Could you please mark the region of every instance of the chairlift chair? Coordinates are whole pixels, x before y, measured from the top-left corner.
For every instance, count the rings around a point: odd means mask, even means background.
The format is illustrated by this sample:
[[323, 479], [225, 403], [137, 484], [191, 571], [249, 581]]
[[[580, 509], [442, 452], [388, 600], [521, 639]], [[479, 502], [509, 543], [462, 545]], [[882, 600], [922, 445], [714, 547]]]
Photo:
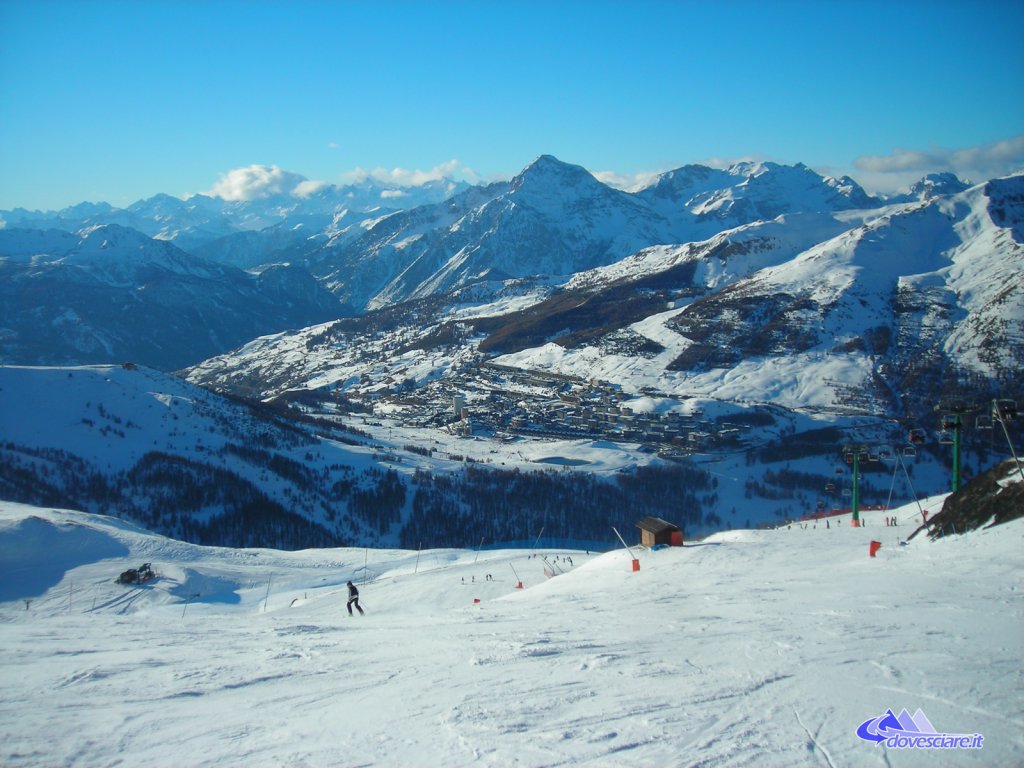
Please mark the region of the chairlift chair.
[[960, 424], [958, 416], [950, 414], [942, 416], [941, 427], [944, 432], [954, 430], [958, 428]]
[[917, 448], [912, 444], [903, 447], [902, 452], [902, 456], [909, 458], [916, 458], [917, 454]]
[[948, 431], [944, 430], [940, 434], [938, 440], [939, 444], [950, 445], [954, 443], [953, 437]]
[[979, 415], [976, 419], [975, 425], [978, 430], [991, 430], [993, 427], [993, 419], [991, 416]]
[[836, 489], [836, 487], [834, 483], [830, 482], [828, 483], [827, 483], [825, 487], [825, 491], [828, 493], [833, 493]]
[[1015, 420], [1018, 415], [1017, 405], [1014, 400], [1002, 399], [993, 402], [993, 416], [998, 419], [1003, 420]]
[[908, 441], [912, 444], [924, 444], [926, 437], [924, 430], [919, 428], [914, 428], [909, 431], [908, 436]]

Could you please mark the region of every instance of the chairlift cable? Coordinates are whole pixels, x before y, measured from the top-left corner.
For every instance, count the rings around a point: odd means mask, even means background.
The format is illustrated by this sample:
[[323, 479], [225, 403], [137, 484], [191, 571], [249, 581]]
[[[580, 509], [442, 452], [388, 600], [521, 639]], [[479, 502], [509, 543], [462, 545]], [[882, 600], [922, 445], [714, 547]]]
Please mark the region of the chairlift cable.
[[894, 490], [897, 472], [898, 472], [898, 465], [894, 465], [894, 469], [890, 487], [889, 495], [887, 501], [886, 506], [886, 510], [891, 510], [891, 502]]
[[1000, 406], [995, 401], [993, 404], [993, 412], [1002, 427], [1005, 436], [1012, 455], [1016, 463], [1019, 472], [1024, 481], [1024, 467], [1022, 467], [1021, 461], [1018, 457], [1014, 446], [1008, 432], [1005, 421], [1004, 415]]
[[913, 486], [905, 463], [900, 455], [899, 462], [902, 467], [903, 467], [905, 476], [916, 504], [922, 516], [924, 511], [917, 493]]

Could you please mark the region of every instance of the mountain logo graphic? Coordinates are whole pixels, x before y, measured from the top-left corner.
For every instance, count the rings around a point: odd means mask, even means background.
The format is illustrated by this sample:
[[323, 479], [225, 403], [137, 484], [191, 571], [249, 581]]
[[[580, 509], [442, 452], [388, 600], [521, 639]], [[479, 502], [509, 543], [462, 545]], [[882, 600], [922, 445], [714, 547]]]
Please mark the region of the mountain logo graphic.
[[911, 716], [905, 708], [896, 716], [890, 707], [883, 715], [869, 719], [861, 724], [857, 730], [857, 737], [878, 744], [884, 742], [889, 748], [942, 749], [979, 749], [983, 747], [983, 736], [979, 734], [956, 734], [938, 732], [920, 708]]

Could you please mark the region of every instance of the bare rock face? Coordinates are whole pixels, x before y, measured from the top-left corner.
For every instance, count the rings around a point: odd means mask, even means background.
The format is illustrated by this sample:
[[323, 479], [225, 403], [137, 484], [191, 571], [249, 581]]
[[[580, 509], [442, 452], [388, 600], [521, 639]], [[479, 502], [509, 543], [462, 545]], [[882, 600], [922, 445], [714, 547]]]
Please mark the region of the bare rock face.
[[991, 527], [1024, 516], [1024, 481], [1021, 477], [1016, 463], [1013, 459], [1009, 459], [976, 478], [947, 499], [941, 511], [928, 524], [932, 540], [954, 534], [959, 534], [982, 527]]

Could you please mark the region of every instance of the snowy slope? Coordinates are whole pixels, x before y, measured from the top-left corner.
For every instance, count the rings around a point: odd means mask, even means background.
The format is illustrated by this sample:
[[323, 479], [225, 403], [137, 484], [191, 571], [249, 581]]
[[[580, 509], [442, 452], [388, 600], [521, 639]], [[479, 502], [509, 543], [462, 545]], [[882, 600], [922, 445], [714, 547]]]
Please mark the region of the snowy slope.
[[[366, 471], [379, 465], [371, 458], [372, 448], [348, 444], [325, 436], [356, 440], [342, 431], [335, 435], [326, 424], [314, 434], [268, 411], [259, 411], [157, 371], [133, 366], [96, 366], [65, 368], [0, 367], [0, 430], [5, 471], [0, 476], [4, 498], [90, 499], [90, 512], [109, 512], [128, 519], [145, 520], [153, 528], [204, 541], [219, 540], [200, 527], [238, 515], [243, 528], [249, 527], [263, 541], [274, 541], [274, 535], [261, 527], [269, 522], [291, 541], [379, 541], [369, 525], [349, 514], [343, 499], [332, 496], [330, 487], [341, 480], [359, 487]], [[231, 538], [248, 537], [244, 532], [235, 531]], [[325, 527], [335, 538], [322, 535]]]
[[[899, 527], [836, 525], [724, 534], [679, 549], [635, 552], [641, 568], [634, 573], [623, 549], [602, 555], [558, 551], [564, 574], [545, 581], [542, 561], [527, 551], [237, 550], [190, 547], [98, 516], [0, 503], [0, 664], [6, 672], [0, 719], [4, 763], [15, 768], [72, 764], [105, 765], [625, 766], [1008, 765], [1024, 763], [1024, 723], [1020, 710], [1021, 567], [1022, 522], [935, 542], [920, 537], [900, 546], [919, 520], [916, 508], [898, 510]], [[857, 738], [857, 728], [889, 711], [923, 713], [938, 731], [983, 736], [983, 749], [942, 752], [891, 748]], [[114, 584], [117, 573], [148, 560], [161, 578], [137, 589]], [[358, 582], [367, 613], [350, 619], [343, 609], [346, 579]], [[876, 558], [867, 556], [871, 539], [883, 543]]]

